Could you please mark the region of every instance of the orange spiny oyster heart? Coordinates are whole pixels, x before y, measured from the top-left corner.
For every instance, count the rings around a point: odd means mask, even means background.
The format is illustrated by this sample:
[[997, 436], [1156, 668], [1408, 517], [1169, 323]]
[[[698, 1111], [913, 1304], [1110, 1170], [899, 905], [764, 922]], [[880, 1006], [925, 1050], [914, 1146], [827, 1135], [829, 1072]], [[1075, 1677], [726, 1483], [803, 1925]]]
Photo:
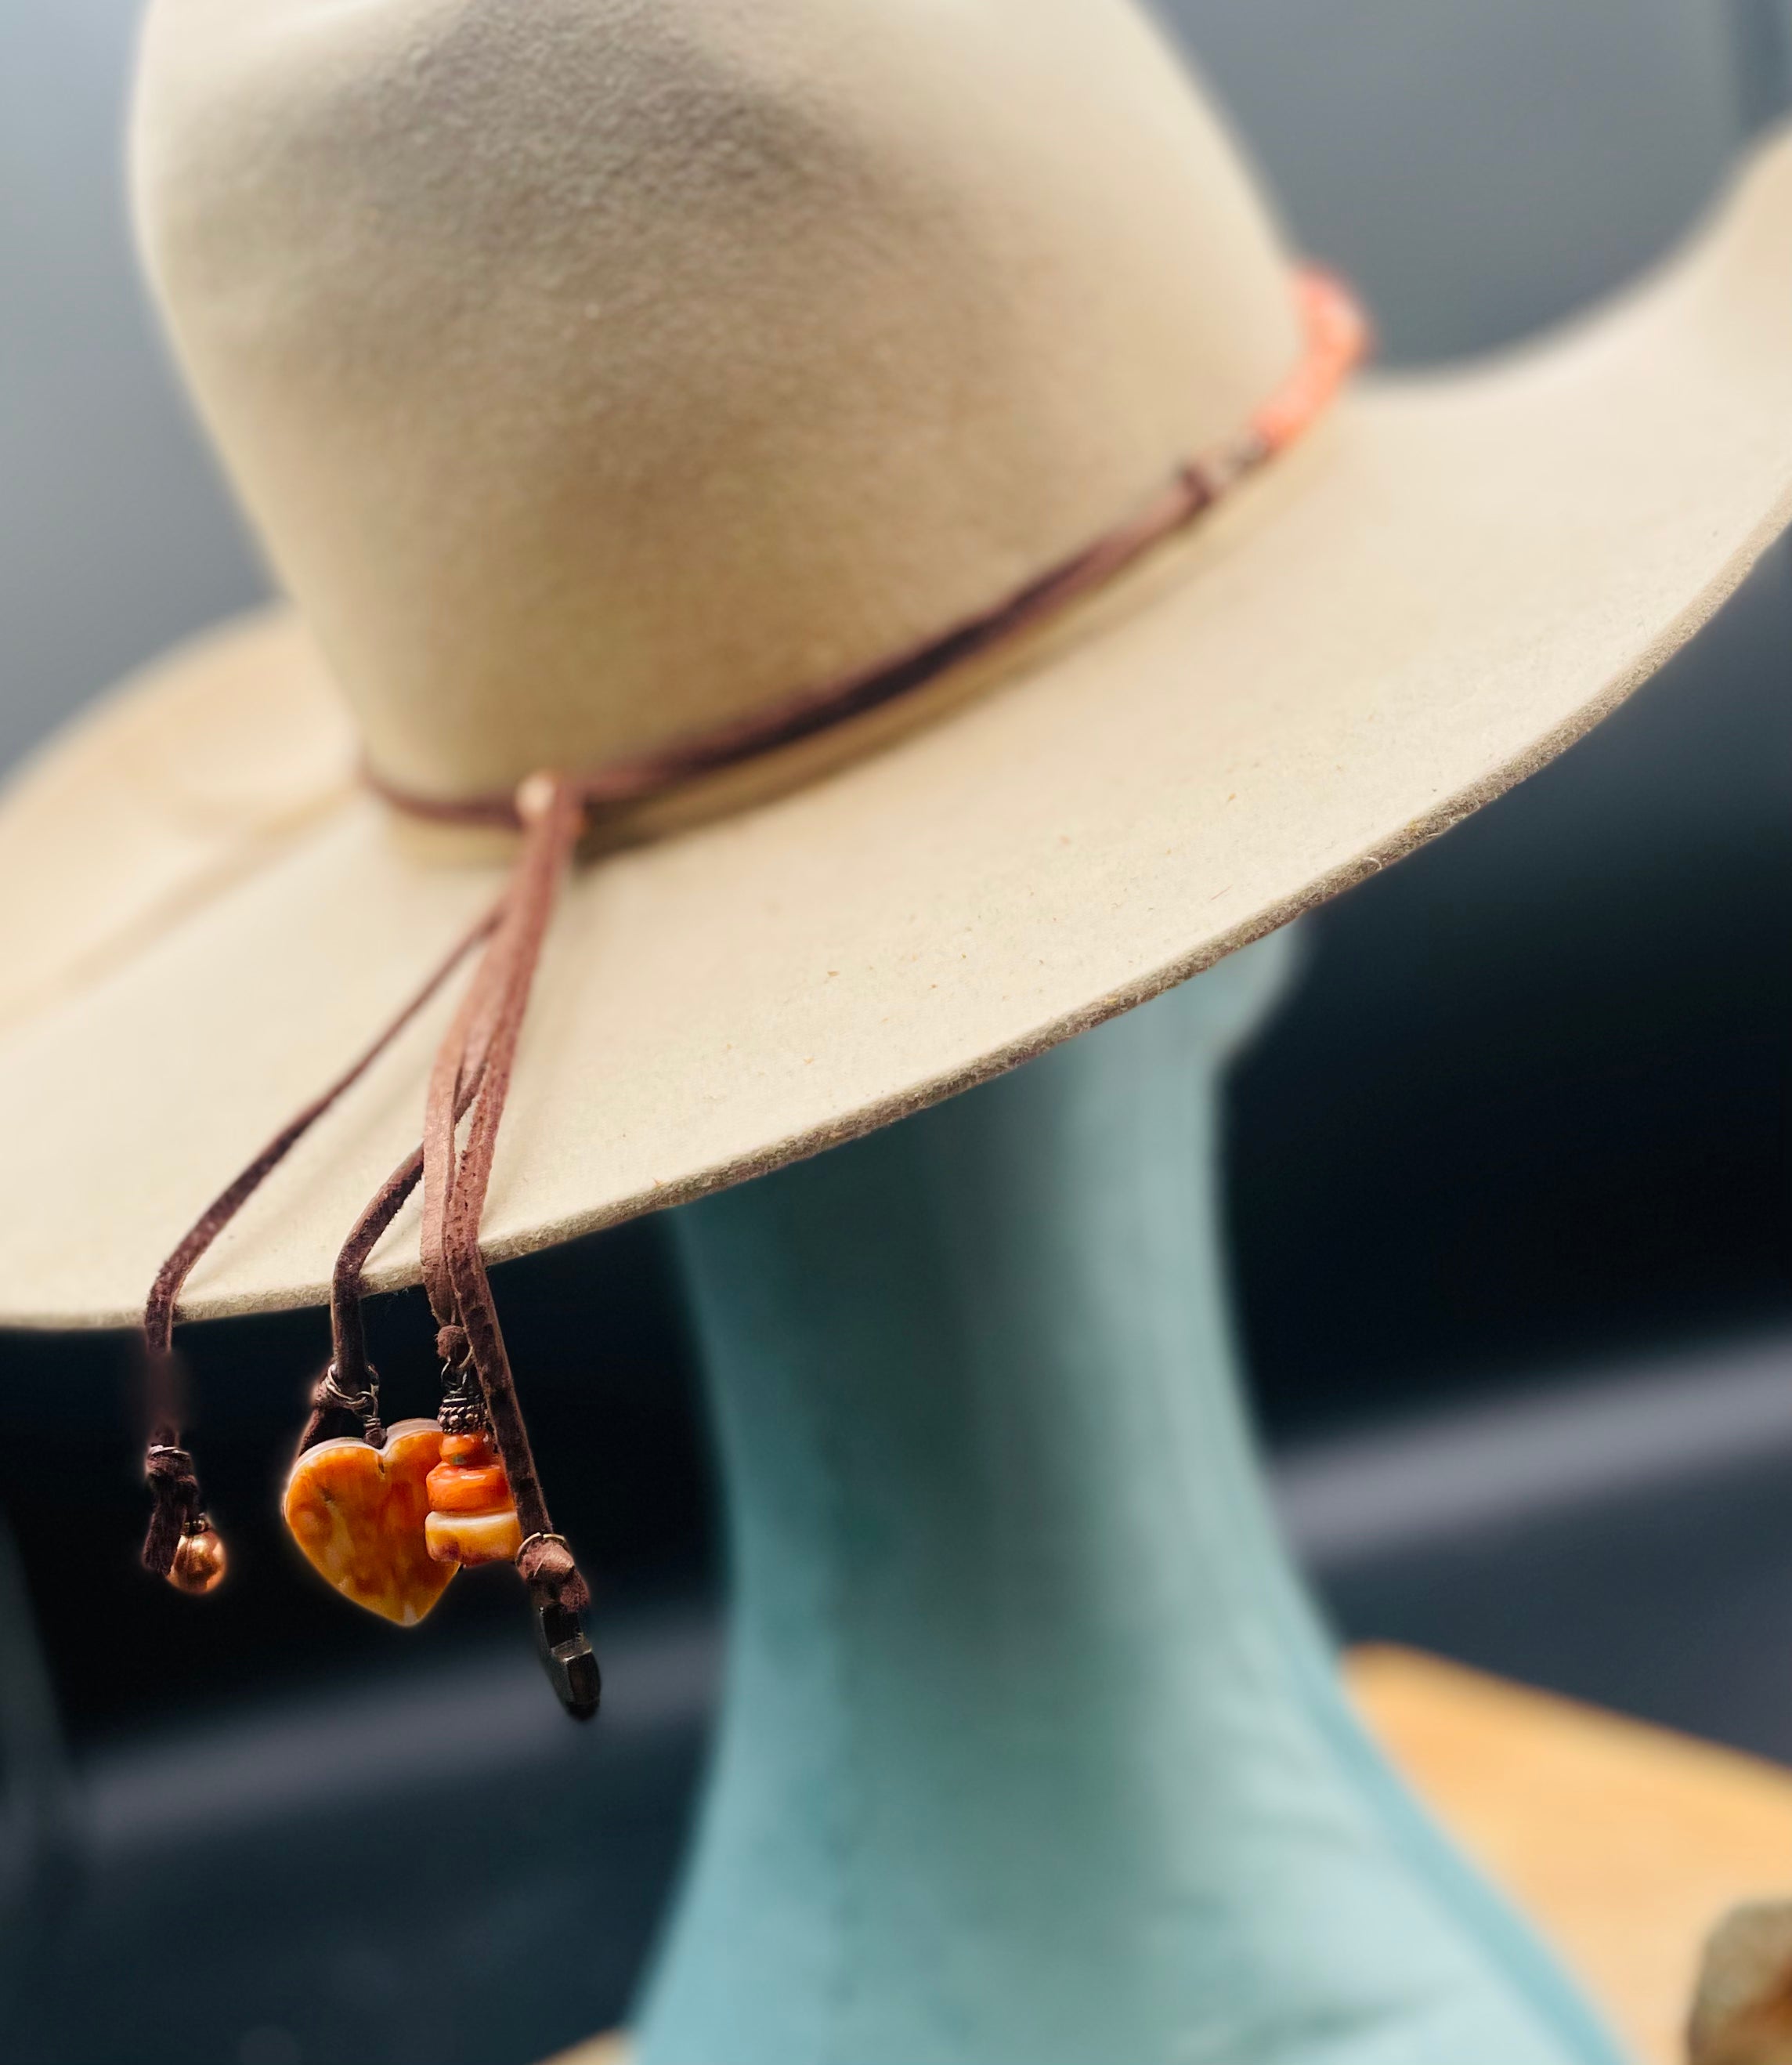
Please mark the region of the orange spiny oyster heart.
[[414, 1626], [430, 1613], [457, 1567], [431, 1559], [426, 1544], [425, 1521], [430, 1503], [426, 1480], [439, 1458], [442, 1433], [435, 1421], [412, 1419], [391, 1427], [382, 1450], [356, 1437], [319, 1442], [296, 1459], [285, 1493], [282, 1509], [288, 1526], [307, 1558], [329, 1583], [351, 1601], [403, 1626]]

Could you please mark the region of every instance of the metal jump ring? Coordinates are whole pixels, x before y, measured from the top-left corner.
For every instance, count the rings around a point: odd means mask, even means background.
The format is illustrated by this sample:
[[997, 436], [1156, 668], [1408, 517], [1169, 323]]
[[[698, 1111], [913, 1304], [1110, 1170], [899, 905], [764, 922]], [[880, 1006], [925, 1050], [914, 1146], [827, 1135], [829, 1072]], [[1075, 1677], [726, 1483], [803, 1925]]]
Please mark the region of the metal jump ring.
[[369, 1384], [365, 1391], [353, 1393], [345, 1389], [340, 1381], [336, 1363], [333, 1360], [328, 1366], [319, 1388], [318, 1405], [364, 1413], [378, 1409], [378, 1383], [377, 1372], [369, 1367]]

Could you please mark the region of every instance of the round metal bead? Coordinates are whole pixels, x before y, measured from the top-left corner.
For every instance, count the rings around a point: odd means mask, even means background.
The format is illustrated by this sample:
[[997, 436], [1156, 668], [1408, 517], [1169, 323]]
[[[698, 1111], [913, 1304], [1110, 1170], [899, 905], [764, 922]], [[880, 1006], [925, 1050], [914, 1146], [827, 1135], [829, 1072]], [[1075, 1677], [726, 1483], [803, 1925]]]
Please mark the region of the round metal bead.
[[208, 1525], [183, 1536], [176, 1547], [167, 1581], [177, 1589], [192, 1596], [202, 1596], [213, 1590], [225, 1578], [228, 1560], [224, 1544], [218, 1534]]

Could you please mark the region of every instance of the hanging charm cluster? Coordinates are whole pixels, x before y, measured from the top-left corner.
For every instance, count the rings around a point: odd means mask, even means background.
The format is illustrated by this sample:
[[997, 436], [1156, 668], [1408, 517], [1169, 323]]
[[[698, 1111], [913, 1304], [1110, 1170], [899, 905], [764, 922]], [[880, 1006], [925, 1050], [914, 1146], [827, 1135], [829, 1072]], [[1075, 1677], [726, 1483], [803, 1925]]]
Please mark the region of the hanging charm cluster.
[[[281, 1502], [288, 1527], [309, 1562], [345, 1598], [402, 1626], [422, 1621], [460, 1567], [509, 1562], [528, 1587], [544, 1667], [566, 1711], [583, 1719], [597, 1711], [601, 1681], [580, 1616], [590, 1594], [568, 1545], [551, 1523], [479, 1247], [479, 1225], [523, 1016], [550, 916], [583, 823], [575, 784], [545, 774], [531, 778], [516, 794], [522, 847], [502, 893], [353, 1067], [276, 1136], [202, 1215], [159, 1273], [144, 1315], [153, 1429], [145, 1461], [154, 1504], [144, 1565], [188, 1592], [210, 1591], [224, 1576], [224, 1546], [203, 1511], [192, 1457], [180, 1444], [172, 1333], [174, 1305], [190, 1269], [297, 1140], [365, 1071], [476, 948], [480, 959], [432, 1068], [422, 1142], [380, 1189], [338, 1253], [332, 1283], [333, 1359], [319, 1381]], [[377, 1374], [367, 1356], [361, 1307], [363, 1271], [373, 1247], [421, 1182], [424, 1194], [423, 1265], [446, 1378], [440, 1418], [381, 1424]]]

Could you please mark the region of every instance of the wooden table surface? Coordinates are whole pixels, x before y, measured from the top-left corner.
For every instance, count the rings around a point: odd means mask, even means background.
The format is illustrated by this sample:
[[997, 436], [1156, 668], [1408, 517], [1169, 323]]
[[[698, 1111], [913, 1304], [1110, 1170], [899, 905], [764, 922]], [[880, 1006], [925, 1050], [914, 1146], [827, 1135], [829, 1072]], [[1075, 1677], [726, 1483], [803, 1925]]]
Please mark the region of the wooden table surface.
[[1792, 1896], [1792, 1774], [1778, 1766], [1407, 1651], [1369, 1648], [1350, 1659], [1352, 1684], [1370, 1724], [1413, 1784], [1483, 1869], [1538, 1922], [1644, 2065], [1680, 2065], [1682, 2031], [1702, 1938], [1725, 1909], [1745, 1897]]
[[[1744, 1897], [1792, 1896], [1792, 1771], [1407, 1650], [1370, 1647], [1348, 1659], [1351, 1687], [1370, 1725], [1421, 1796], [1487, 1872], [1538, 1922], [1644, 2065], [1681, 2065], [1681, 2035], [1701, 1942], [1719, 1914]], [[611, 2035], [575, 2048], [554, 2065], [623, 2065], [624, 2045]]]

